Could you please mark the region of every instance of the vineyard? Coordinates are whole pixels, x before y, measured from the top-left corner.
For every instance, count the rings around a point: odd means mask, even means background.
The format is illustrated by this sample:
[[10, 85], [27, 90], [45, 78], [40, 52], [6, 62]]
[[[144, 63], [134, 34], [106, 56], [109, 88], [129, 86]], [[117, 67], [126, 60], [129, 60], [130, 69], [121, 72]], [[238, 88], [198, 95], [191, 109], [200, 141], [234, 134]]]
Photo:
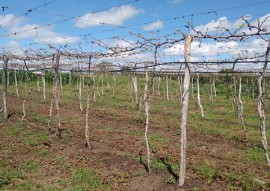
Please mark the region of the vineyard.
[[[193, 18], [197, 16], [206, 16], [224, 11], [241, 7], [233, 7], [226, 9], [211, 11], [165, 19], [163, 22], [190, 18], [182, 28], [174, 28], [172, 33], [163, 33], [154, 31], [140, 33], [129, 31], [127, 37], [119, 35], [104, 40], [93, 37], [94, 33], [78, 35], [82, 41], [74, 43], [68, 41], [71, 37], [64, 37], [65, 43], [58, 43], [57, 38], [52, 40], [25, 44], [23, 48], [5, 47], [1, 53], [1, 63], [0, 80], [2, 88], [1, 92], [0, 141], [0, 190], [149, 190], [270, 190], [270, 163], [268, 142], [270, 137], [270, 79], [268, 62], [270, 49], [269, 32], [270, 15], [267, 14], [253, 21], [250, 16], [242, 16], [234, 22], [225, 19], [208, 23], [205, 28], [194, 24]], [[4, 34], [0, 38], [8, 38], [35, 31], [36, 39], [39, 30], [57, 23], [72, 20], [77, 21], [76, 25], [81, 25], [87, 15], [81, 15], [51, 23]], [[24, 14], [2, 23], [0, 27], [23, 16], [28, 16], [39, 9], [57, 1], [55, 0], [29, 10]], [[121, 16], [125, 15], [124, 8], [138, 0], [111, 7], [109, 11], [113, 12], [117, 8], [121, 8]], [[128, 29], [135, 26], [122, 26], [109, 31]], [[97, 15], [102, 13], [107, 9], [103, 9], [90, 14]], [[99, 25], [107, 25], [107, 22], [95, 21]], [[258, 4], [250, 4], [242, 7], [251, 7]], [[157, 22], [149, 22], [141, 24], [152, 24]], [[2, 11], [8, 8], [3, 6]]]

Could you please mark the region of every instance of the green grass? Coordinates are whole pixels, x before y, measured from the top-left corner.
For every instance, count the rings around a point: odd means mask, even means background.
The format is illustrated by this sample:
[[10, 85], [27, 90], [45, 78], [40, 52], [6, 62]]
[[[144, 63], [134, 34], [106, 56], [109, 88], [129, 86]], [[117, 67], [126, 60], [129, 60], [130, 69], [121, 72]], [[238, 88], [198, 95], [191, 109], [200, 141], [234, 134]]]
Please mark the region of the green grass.
[[213, 167], [206, 164], [200, 164], [202, 165], [192, 166], [194, 167], [192, 169], [196, 172], [200, 173], [204, 179], [210, 180], [215, 179], [218, 177], [220, 177], [221, 173], [220, 169], [216, 168], [218, 167]]
[[20, 169], [24, 172], [30, 172], [34, 171], [38, 169], [40, 164], [38, 162], [34, 161], [26, 161], [28, 162], [21, 163], [19, 169]]
[[32, 114], [32, 119], [36, 122], [40, 124], [46, 124], [47, 122], [47, 117], [39, 114]]
[[106, 184], [102, 184], [98, 178], [96, 176], [93, 170], [88, 168], [84, 168], [86, 169], [78, 169], [75, 171], [73, 173], [70, 179], [69, 178], [69, 183], [71, 187], [69, 190], [70, 191], [74, 191], [95, 190], [100, 190], [109, 191], [110, 189]]
[[143, 131], [135, 129], [130, 129], [129, 131], [128, 129], [128, 134], [131, 135], [140, 136], [138, 135], [143, 135]]
[[111, 133], [115, 132], [117, 130], [112, 126], [110, 125], [106, 127], [106, 130]]
[[46, 149], [41, 149], [37, 151], [37, 154], [40, 156], [47, 156], [51, 153]]
[[25, 179], [25, 177], [21, 171], [15, 170], [10, 170], [6, 169], [1, 172], [0, 173], [0, 190], [2, 186], [3, 187], [11, 185], [9, 184], [15, 183], [19, 180], [21, 180]]
[[263, 162], [265, 161], [264, 152], [262, 148], [257, 147], [253, 147], [253, 148], [248, 149], [245, 156], [244, 156], [247, 161], [256, 162]]
[[36, 133], [35, 130], [29, 129], [27, 129], [23, 131], [21, 137], [24, 144], [24, 145], [29, 146], [31, 147], [36, 146], [44, 142], [48, 142], [51, 138], [50, 133], [46, 131], [41, 129], [39, 131], [41, 132]]
[[18, 135], [22, 130], [23, 125], [24, 127], [24, 122], [19, 121], [19, 122], [14, 123], [13, 125], [8, 128], [7, 133], [10, 137], [11, 136]]
[[[89, 159], [85, 156], [79, 156], [72, 158], [56, 155], [48, 149], [44, 148], [43, 142], [53, 142], [51, 135], [45, 129], [39, 128], [45, 125], [48, 116], [33, 112], [29, 121], [15, 122], [12, 126], [3, 128], [3, 134], [7, 133], [7, 137], [16, 140], [15, 145], [10, 144], [3, 148], [4, 155], [0, 162], [0, 190], [2, 185], [5, 190], [109, 190], [109, 184], [101, 182], [98, 175], [98, 169], [94, 170], [89, 167], [82, 169], [72, 166], [75, 162], [82, 164]], [[226, 94], [227, 88], [220, 81], [217, 85], [218, 95], [214, 100], [213, 105], [209, 100], [209, 84], [201, 84], [201, 98], [206, 118], [201, 119], [200, 112], [196, 105], [196, 97], [193, 99], [190, 92], [188, 120], [187, 122], [188, 150], [197, 145], [194, 140], [189, 140], [189, 133], [201, 134], [203, 139], [211, 136], [215, 142], [214, 149], [218, 148], [219, 138], [228, 143], [232, 140], [235, 147], [219, 159], [206, 157], [210, 162], [202, 165], [200, 161], [193, 161], [191, 168], [195, 173], [200, 175], [207, 183], [221, 177], [226, 179], [227, 189], [234, 190], [260, 190], [252, 181], [252, 175], [248, 175], [248, 171], [243, 172], [235, 167], [236, 171], [222, 173], [223, 167], [217, 160], [222, 160], [227, 165], [241, 163], [255, 165], [266, 166], [262, 148], [257, 147], [247, 148], [243, 142], [243, 129], [240, 121], [232, 110], [232, 105]], [[99, 96], [96, 91], [97, 103], [91, 103], [90, 112], [94, 114], [98, 112], [101, 116], [109, 116], [126, 122], [131, 120], [130, 127], [126, 123], [122, 126], [101, 120], [94, 116], [96, 122], [90, 125], [93, 140], [108, 140], [108, 133], [116, 139], [120, 132], [123, 138], [131, 139], [140, 137], [143, 141], [144, 127], [144, 115], [143, 102], [139, 119], [136, 115], [138, 111], [135, 104], [130, 101], [127, 85], [128, 81], [128, 76], [117, 76], [117, 85], [115, 91], [115, 96], [112, 96], [112, 83], [110, 89], [104, 88], [104, 95]], [[173, 148], [178, 152], [181, 120], [181, 107], [176, 95], [176, 85], [174, 80], [172, 89], [174, 99], [166, 100], [163, 94], [164, 80], [161, 85], [161, 95], [157, 97], [155, 93], [151, 98], [150, 107], [149, 140], [151, 150], [154, 154], [159, 149], [168, 149], [169, 154]], [[79, 104], [77, 91], [75, 98], [74, 85], [64, 87], [64, 96], [61, 100], [60, 107], [61, 112], [68, 108], [71, 113], [76, 111], [76, 117], [70, 117], [60, 121], [63, 123], [62, 139], [55, 144], [61, 150], [74, 143], [71, 138], [84, 137], [84, 115], [78, 111]], [[243, 92], [244, 118], [248, 130], [250, 145], [261, 145], [257, 110], [257, 101], [250, 98]], [[30, 179], [22, 171], [26, 172], [32, 176], [41, 166], [40, 158], [52, 162], [57, 170], [63, 171], [67, 174], [49, 186], [43, 186]], [[165, 170], [171, 168], [174, 172], [178, 172], [178, 156], [166, 156], [167, 163], [155, 158], [153, 153], [151, 161], [152, 168]], [[17, 166], [10, 162], [14, 151], [20, 151], [27, 159], [27, 153], [30, 149], [35, 151], [34, 157], [39, 157], [39, 160], [29, 161], [21, 161], [21, 165]], [[29, 100], [45, 108], [49, 107], [52, 86], [48, 83], [47, 90], [47, 103], [40, 103], [41, 92], [35, 95], [33, 91]], [[139, 169], [130, 175], [134, 177], [144, 176], [144, 172]], [[124, 175], [117, 174], [115, 181], [126, 182]], [[16, 110], [16, 115], [20, 116], [21, 108], [12, 104], [12, 109]], [[83, 107], [86, 107], [86, 86], [83, 90]], [[144, 79], [140, 77], [139, 85], [143, 95]], [[95, 134], [101, 126], [107, 133]], [[98, 88], [101, 94], [100, 78], [96, 75], [96, 81], [100, 84]], [[269, 118], [269, 107], [266, 107], [267, 119]], [[270, 126], [270, 119], [266, 120], [266, 126]], [[270, 138], [270, 130], [267, 128], [267, 137]], [[211, 142], [206, 148], [211, 152]], [[168, 178], [167, 183], [172, 184], [173, 180]], [[131, 152], [128, 157], [133, 158]], [[266, 176], [263, 171], [261, 177]], [[10, 94], [15, 97], [14, 91]], [[102, 141], [105, 146], [108, 142]], [[130, 153], [127, 148], [124, 152]], [[32, 87], [37, 87], [34, 82]], [[13, 169], [17, 167], [18, 172]], [[24, 98], [24, 91], [21, 91]], [[4, 121], [1, 116], [0, 121]], [[19, 146], [24, 148], [19, 150]], [[233, 164], [234, 160], [238, 162]]]

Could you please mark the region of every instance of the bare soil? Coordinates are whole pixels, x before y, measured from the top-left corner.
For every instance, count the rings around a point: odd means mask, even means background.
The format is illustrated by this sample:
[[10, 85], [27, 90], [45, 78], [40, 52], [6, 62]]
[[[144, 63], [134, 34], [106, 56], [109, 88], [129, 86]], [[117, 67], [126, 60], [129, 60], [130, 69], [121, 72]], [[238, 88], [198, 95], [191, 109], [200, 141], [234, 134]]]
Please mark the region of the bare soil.
[[[247, 174], [251, 174], [256, 178], [269, 184], [270, 178], [265, 163], [249, 162], [241, 159], [242, 154], [248, 149], [241, 141], [230, 140], [221, 136], [204, 134], [196, 131], [188, 131], [187, 165], [186, 180], [185, 185], [180, 188], [174, 184], [178, 176], [177, 171], [172, 168], [172, 164], [177, 164], [179, 157], [179, 143], [178, 124], [163, 129], [150, 123], [150, 130], [149, 134], [159, 135], [164, 138], [160, 144], [156, 144], [152, 150], [152, 159], [164, 165], [166, 169], [153, 168], [151, 175], [146, 172], [144, 163], [145, 153], [143, 135], [144, 125], [143, 120], [130, 118], [130, 115], [134, 115], [129, 109], [119, 109], [119, 114], [114, 114], [108, 113], [106, 106], [90, 108], [91, 144], [91, 149], [86, 148], [84, 138], [85, 116], [85, 111], [82, 112], [78, 111], [78, 100], [75, 98], [67, 104], [63, 103], [60, 104], [60, 111], [62, 131], [62, 136], [61, 140], [56, 140], [52, 134], [50, 140], [28, 147], [24, 147], [21, 139], [15, 136], [11, 137], [0, 133], [0, 159], [4, 154], [4, 150], [8, 148], [13, 148], [12, 154], [9, 158], [9, 166], [15, 168], [26, 159], [32, 159], [39, 162], [42, 165], [36, 171], [28, 174], [31, 181], [39, 183], [43, 185], [51, 185], [57, 183], [58, 181], [71, 175], [70, 168], [93, 168], [97, 173], [101, 183], [108, 184], [112, 190], [136, 190], [140, 191], [181, 190], [248, 190], [243, 179]], [[46, 123], [41, 123], [34, 120], [32, 114], [36, 114], [47, 117], [49, 112], [49, 101], [42, 103], [37, 97], [41, 97], [40, 93], [36, 92], [36, 97], [31, 96], [27, 102], [27, 108], [26, 125], [21, 128], [26, 129], [30, 129], [32, 131], [30, 138], [47, 131]], [[11, 96], [8, 101], [11, 105], [9, 111], [10, 115], [9, 119], [0, 123], [0, 132], [5, 131], [15, 123], [19, 121], [22, 115], [20, 106], [21, 107], [23, 99]], [[195, 168], [203, 164], [218, 170], [214, 177], [206, 178]], [[270, 190], [265, 184], [259, 184], [252, 182], [252, 189], [263, 190]], [[47, 150], [51, 155], [45, 158], [37, 155], [37, 151], [41, 149]], [[166, 120], [172, 116], [164, 115], [159, 115], [160, 120]], [[243, 178], [231, 178], [227, 175], [231, 173]], [[60, 190], [70, 189], [64, 186]]]

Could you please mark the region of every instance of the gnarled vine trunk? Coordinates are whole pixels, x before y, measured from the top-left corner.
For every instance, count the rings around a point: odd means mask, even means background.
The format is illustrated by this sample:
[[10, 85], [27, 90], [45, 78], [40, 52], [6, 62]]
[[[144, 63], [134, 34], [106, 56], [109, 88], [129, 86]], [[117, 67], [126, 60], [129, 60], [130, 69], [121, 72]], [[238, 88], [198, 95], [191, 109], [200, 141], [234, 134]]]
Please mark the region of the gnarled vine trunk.
[[239, 92], [238, 96], [239, 106], [239, 114], [241, 121], [242, 126], [244, 131], [245, 142], [249, 141], [248, 140], [248, 134], [246, 126], [244, 122], [243, 111], [243, 103], [241, 99], [242, 87], [242, 79], [240, 76], [239, 81]]
[[261, 139], [262, 144], [264, 151], [265, 158], [267, 163], [269, 174], [270, 172], [270, 160], [268, 154], [268, 145], [266, 131], [266, 125], [265, 120], [266, 122], [265, 109], [265, 92], [263, 91], [264, 89], [264, 81], [267, 65], [269, 60], [270, 42], [269, 40], [268, 44], [266, 54], [265, 64], [264, 65], [263, 70], [258, 79], [258, 112], [260, 120]]
[[61, 136], [60, 131], [61, 126], [60, 119], [59, 99], [59, 69], [60, 55], [59, 52], [56, 56], [56, 58], [55, 63], [53, 67], [54, 69], [54, 81], [53, 79], [54, 84], [53, 93], [54, 103], [56, 114], [56, 126], [55, 137], [58, 139], [60, 139]]
[[197, 102], [200, 108], [201, 113], [201, 117], [204, 118], [204, 113], [200, 98], [200, 91], [199, 78], [199, 74], [197, 74], [197, 80], [196, 78], [197, 88]]

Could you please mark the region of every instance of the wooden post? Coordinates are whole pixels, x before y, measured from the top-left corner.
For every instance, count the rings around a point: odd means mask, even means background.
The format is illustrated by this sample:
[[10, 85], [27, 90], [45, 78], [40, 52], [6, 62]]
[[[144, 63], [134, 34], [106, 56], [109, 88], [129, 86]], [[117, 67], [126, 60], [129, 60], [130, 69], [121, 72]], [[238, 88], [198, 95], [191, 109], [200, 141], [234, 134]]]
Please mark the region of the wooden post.
[[81, 101], [82, 97], [82, 66], [80, 66], [80, 70], [79, 81], [79, 108], [81, 112], [83, 111], [82, 104], [82, 99]]
[[185, 55], [184, 53], [185, 59], [185, 67], [184, 86], [182, 100], [181, 124], [180, 128], [181, 133], [180, 134], [180, 162], [179, 167], [180, 165], [179, 178], [178, 183], [179, 187], [184, 185], [185, 178], [186, 162], [186, 146], [187, 142], [186, 135], [187, 117], [188, 113], [189, 93], [190, 77], [190, 49], [192, 40], [192, 36], [188, 34], [185, 38], [185, 45], [184, 50], [185, 48]]
[[59, 52], [56, 56], [56, 58], [54, 66], [53, 65], [54, 71], [54, 89], [53, 93], [54, 103], [56, 114], [56, 125], [57, 125], [55, 133], [56, 138], [59, 139], [61, 138], [60, 129], [61, 126], [60, 121], [59, 104], [59, 94], [59, 64], [60, 60], [60, 56]]
[[4, 60], [3, 69], [3, 116], [6, 120], [8, 118], [8, 114], [7, 101], [6, 99], [8, 90], [8, 64], [9, 58], [7, 56], [3, 55], [3, 62]]
[[86, 145], [89, 149], [91, 148], [90, 144], [89, 131], [89, 116], [90, 100], [90, 77], [91, 61], [91, 57], [89, 57], [89, 67], [87, 79], [87, 89], [88, 87], [87, 94], [87, 100], [86, 115], [86, 127], [85, 131]]
[[43, 100], [46, 101], [46, 87], [45, 74], [45, 69], [42, 74], [42, 78], [43, 88]]
[[150, 99], [148, 91], [148, 84], [149, 80], [148, 73], [148, 66], [146, 62], [145, 64], [145, 83], [144, 98], [145, 116], [145, 140], [147, 155], [146, 157], [147, 161], [147, 167], [148, 173], [151, 173], [150, 160], [151, 160], [149, 143], [148, 141], [148, 137], [149, 119], [149, 115], [150, 103]]

